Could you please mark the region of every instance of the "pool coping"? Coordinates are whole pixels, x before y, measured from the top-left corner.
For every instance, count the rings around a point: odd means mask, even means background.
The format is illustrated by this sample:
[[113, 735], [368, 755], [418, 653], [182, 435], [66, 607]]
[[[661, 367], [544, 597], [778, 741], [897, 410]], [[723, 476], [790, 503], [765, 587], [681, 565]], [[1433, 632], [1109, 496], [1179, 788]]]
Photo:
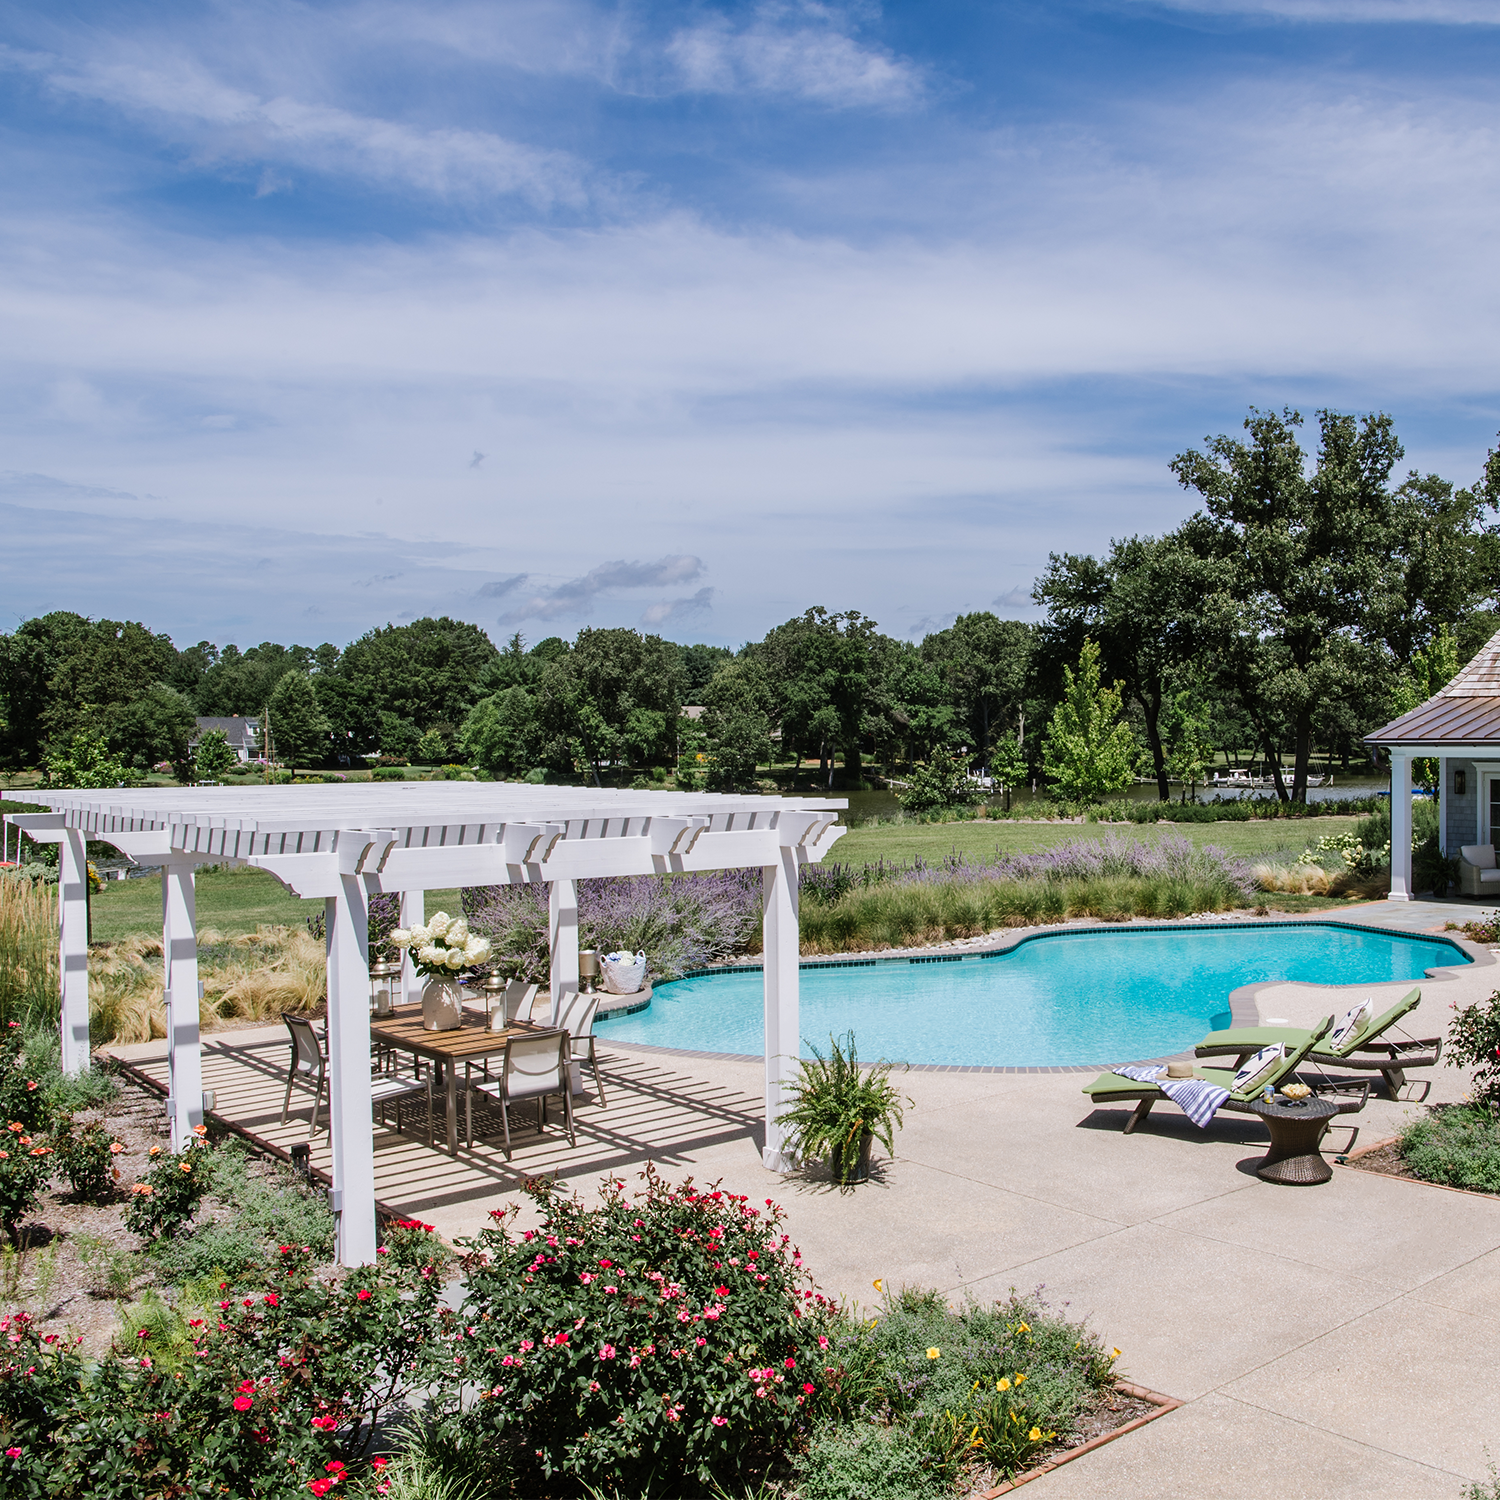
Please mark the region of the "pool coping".
[[[1410, 932], [1377, 924], [1313, 917], [1261, 920], [1101, 923], [1023, 932], [1012, 941], [961, 953], [905, 954], [890, 957], [822, 958], [800, 960], [798, 968], [865, 967], [881, 964], [917, 964], [984, 959], [1012, 953], [1028, 942], [1054, 937], [1135, 932], [1175, 932], [1299, 926], [1337, 927], [1356, 932], [1375, 932], [1408, 940], [1446, 943], [1467, 959], [1463, 964], [1443, 965], [1424, 970], [1424, 980], [1439, 981], [1453, 977], [1452, 972], [1500, 964], [1494, 953], [1468, 939], [1451, 937], [1444, 933]], [[1158, 1064], [1195, 1056], [1190, 1049], [1179, 1053], [1110, 1063], [1021, 1066], [917, 1063], [898, 1062], [901, 1071], [1009, 1075], [1051, 1075], [1097, 1073], [1117, 1067]], [[1273, 985], [1298, 984], [1314, 990], [1369, 989], [1367, 981], [1346, 986], [1316, 984], [1310, 981], [1264, 980], [1234, 988], [1228, 996], [1232, 1030], [1262, 1025], [1258, 992]], [[633, 1052], [731, 1062], [760, 1061], [765, 1054], [705, 1051], [614, 1039], [604, 1032], [597, 1039], [611, 1047]], [[764, 972], [764, 963], [734, 963], [703, 966], [683, 971], [679, 980], [730, 973]], [[645, 1010], [649, 1000], [627, 1010], [615, 1009], [617, 1017]], [[1399, 985], [1410, 981], [1375, 981]]]

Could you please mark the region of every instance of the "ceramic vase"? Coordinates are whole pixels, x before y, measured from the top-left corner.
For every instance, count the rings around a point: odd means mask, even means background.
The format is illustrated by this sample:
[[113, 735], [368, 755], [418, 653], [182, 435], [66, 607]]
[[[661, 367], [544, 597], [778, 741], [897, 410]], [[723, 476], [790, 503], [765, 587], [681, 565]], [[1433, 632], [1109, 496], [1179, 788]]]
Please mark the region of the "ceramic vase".
[[424, 1030], [443, 1031], [458, 1028], [462, 1023], [462, 1000], [460, 986], [456, 979], [435, 977], [428, 979], [423, 989], [422, 1006], [422, 1022]]

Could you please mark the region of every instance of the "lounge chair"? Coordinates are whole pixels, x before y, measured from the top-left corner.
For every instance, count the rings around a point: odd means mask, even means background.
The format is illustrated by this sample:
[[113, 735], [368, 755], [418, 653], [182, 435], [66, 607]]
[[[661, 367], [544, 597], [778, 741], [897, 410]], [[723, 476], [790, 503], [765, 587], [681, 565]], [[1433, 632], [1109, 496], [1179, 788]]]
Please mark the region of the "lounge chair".
[[[1251, 1091], [1240, 1093], [1232, 1089], [1237, 1068], [1226, 1069], [1203, 1067], [1195, 1068], [1193, 1076], [1230, 1090], [1229, 1098], [1219, 1108], [1244, 1113], [1253, 1113], [1249, 1106], [1260, 1098], [1268, 1085], [1273, 1087], [1292, 1075], [1318, 1041], [1326, 1035], [1334, 1023], [1330, 1015], [1299, 1044], [1287, 1044], [1283, 1056], [1268, 1073], [1262, 1075]], [[1124, 1134], [1130, 1134], [1145, 1120], [1156, 1103], [1168, 1098], [1156, 1083], [1136, 1081], [1107, 1071], [1082, 1090], [1096, 1104], [1138, 1101], [1136, 1109], [1124, 1127]], [[1279, 1036], [1272, 1041], [1284, 1041]]]
[[[1442, 1038], [1392, 1040], [1383, 1036], [1421, 1002], [1421, 988], [1414, 988], [1382, 1015], [1369, 1018], [1335, 1045], [1330, 1037], [1312, 1048], [1307, 1061], [1320, 1066], [1380, 1072], [1393, 1098], [1406, 1081], [1405, 1069], [1435, 1065], [1441, 1056]], [[1212, 1032], [1195, 1049], [1197, 1057], [1234, 1056], [1241, 1060], [1265, 1045], [1281, 1042], [1290, 1048], [1311, 1034], [1302, 1029], [1279, 1026], [1259, 1026]]]

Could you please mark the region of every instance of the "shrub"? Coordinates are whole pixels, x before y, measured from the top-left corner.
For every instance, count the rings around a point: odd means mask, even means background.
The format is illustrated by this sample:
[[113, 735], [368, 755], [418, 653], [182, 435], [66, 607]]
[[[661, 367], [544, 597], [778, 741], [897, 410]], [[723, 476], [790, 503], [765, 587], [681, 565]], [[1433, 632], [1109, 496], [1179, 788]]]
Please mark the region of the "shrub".
[[84, 1202], [103, 1203], [112, 1197], [120, 1174], [114, 1160], [124, 1148], [100, 1122], [89, 1123], [75, 1134], [72, 1120], [64, 1120], [54, 1132], [53, 1139], [57, 1155], [56, 1167], [67, 1179], [74, 1194]]
[[[582, 879], [577, 882], [580, 947], [606, 952], [621, 949], [647, 952], [652, 979], [672, 978], [687, 969], [713, 963], [744, 949], [758, 933], [761, 914], [761, 876], [759, 870], [730, 870], [711, 874]], [[463, 908], [471, 929], [489, 937], [502, 969], [528, 981], [544, 982], [549, 973], [547, 896], [544, 885], [467, 888], [462, 893]]]
[[970, 777], [970, 758], [940, 748], [934, 751], [928, 763], [915, 767], [905, 782], [896, 788], [896, 796], [904, 809], [920, 813], [984, 801], [987, 792]]
[[0, 1448], [20, 1450], [3, 1469], [6, 1494], [30, 1500], [77, 1492], [96, 1500], [136, 1500], [142, 1496], [235, 1495], [280, 1500], [357, 1490], [369, 1469], [354, 1469], [377, 1421], [437, 1377], [454, 1316], [441, 1305], [442, 1283], [429, 1264], [415, 1271], [382, 1261], [337, 1281], [317, 1282], [305, 1251], [283, 1247], [275, 1290], [242, 1297], [226, 1283], [214, 1308], [200, 1319], [156, 1301], [135, 1317], [130, 1338], [96, 1363], [83, 1361], [73, 1345], [42, 1336], [23, 1313], [0, 1323]]
[[540, 1228], [512, 1234], [510, 1210], [464, 1247], [468, 1294], [460, 1318], [474, 1334], [461, 1376], [480, 1392], [467, 1411], [449, 1405], [442, 1434], [462, 1460], [511, 1468], [525, 1494], [560, 1476], [635, 1493], [691, 1475], [702, 1487], [762, 1465], [804, 1424], [826, 1386], [817, 1340], [832, 1326], [831, 1305], [810, 1289], [774, 1204], [754, 1209], [743, 1196], [666, 1183], [648, 1166], [644, 1191], [631, 1200], [618, 1179], [605, 1183], [597, 1206], [557, 1195], [544, 1181], [526, 1185], [542, 1220]]
[[853, 1030], [849, 1031], [843, 1048], [836, 1037], [830, 1036], [830, 1054], [827, 1059], [813, 1046], [813, 1061], [800, 1060], [798, 1075], [788, 1086], [794, 1104], [780, 1115], [778, 1122], [791, 1127], [795, 1153], [814, 1158], [827, 1155], [835, 1182], [847, 1185], [856, 1170], [863, 1136], [867, 1133], [880, 1140], [890, 1154], [894, 1155], [893, 1131], [902, 1126], [903, 1108], [900, 1094], [887, 1079], [893, 1065], [883, 1062], [862, 1072], [859, 1067]]
[[1454, 1106], [1436, 1109], [1424, 1118], [1408, 1123], [1399, 1138], [1402, 1159], [1418, 1177], [1444, 1185], [1500, 1194], [1500, 1120], [1487, 1110]]
[[890, 1427], [866, 1424], [829, 1426], [815, 1433], [806, 1452], [797, 1459], [797, 1500], [932, 1500], [950, 1488], [930, 1464], [928, 1447], [918, 1435], [901, 1426]]
[[6, 1132], [0, 1133], [0, 1224], [14, 1246], [20, 1243], [19, 1227], [51, 1179], [54, 1168], [52, 1148], [28, 1134], [19, 1122], [12, 1122]]
[[1483, 1108], [1500, 1114], [1500, 991], [1496, 991], [1486, 1000], [1458, 1008], [1448, 1030], [1447, 1061], [1449, 1066], [1474, 1068], [1472, 1099]]
[[146, 1179], [133, 1184], [124, 1217], [126, 1228], [149, 1240], [176, 1235], [191, 1220], [209, 1186], [212, 1173], [205, 1147], [193, 1145], [180, 1154], [166, 1153], [156, 1145], [150, 1151], [156, 1164], [148, 1171]]

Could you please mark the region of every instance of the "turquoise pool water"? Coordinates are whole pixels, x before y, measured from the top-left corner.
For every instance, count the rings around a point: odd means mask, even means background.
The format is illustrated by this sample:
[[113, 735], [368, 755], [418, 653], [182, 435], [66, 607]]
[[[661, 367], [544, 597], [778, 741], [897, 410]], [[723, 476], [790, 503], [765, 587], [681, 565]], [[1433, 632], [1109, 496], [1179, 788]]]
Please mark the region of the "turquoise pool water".
[[[1191, 1046], [1210, 1030], [1230, 1025], [1228, 994], [1238, 986], [1274, 979], [1353, 985], [1422, 979], [1425, 969], [1471, 962], [1452, 942], [1323, 923], [1164, 928], [1094, 929], [1036, 936], [1004, 954], [939, 961], [885, 960], [802, 968], [800, 994], [803, 1054], [812, 1040], [825, 1050], [828, 1035], [854, 1029], [861, 1057], [933, 1064], [1024, 1066], [1111, 1063], [1169, 1054]], [[756, 970], [702, 975], [658, 986], [646, 1011], [598, 1023], [601, 1038], [699, 1051], [763, 1054], [762, 975]], [[1337, 1004], [1340, 1012], [1361, 997], [1356, 988]]]

